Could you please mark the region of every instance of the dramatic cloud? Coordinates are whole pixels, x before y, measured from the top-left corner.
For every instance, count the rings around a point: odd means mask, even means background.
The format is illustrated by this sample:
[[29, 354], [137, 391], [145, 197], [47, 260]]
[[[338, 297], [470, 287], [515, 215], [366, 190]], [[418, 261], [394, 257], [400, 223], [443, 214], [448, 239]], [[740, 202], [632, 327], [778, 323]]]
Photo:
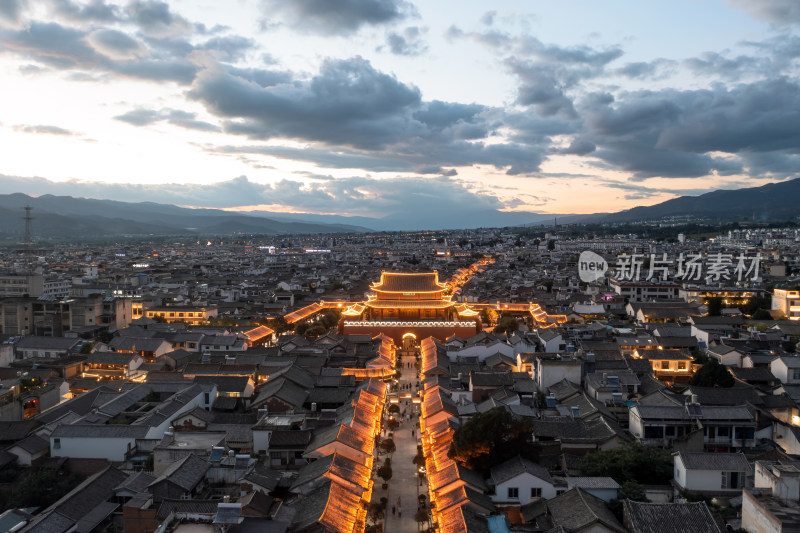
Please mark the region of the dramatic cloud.
[[154, 0], [136, 0], [127, 4], [126, 13], [129, 17], [145, 34], [155, 37], [166, 37], [187, 34], [195, 28], [184, 18], [172, 12], [167, 3]]
[[277, 14], [286, 18], [288, 25], [301, 32], [318, 33], [329, 35], [347, 35], [355, 32], [363, 26], [372, 25], [380, 25], [400, 21], [413, 13], [413, 6], [402, 0], [293, 0], [289, 2], [281, 0], [264, 0], [264, 11], [268, 18]]
[[[439, 169], [443, 167], [488, 164], [512, 174], [537, 172], [545, 156], [545, 147], [514, 143], [486, 142], [493, 134], [492, 112], [483, 106], [441, 102], [423, 102], [418, 88], [403, 84], [393, 77], [378, 71], [361, 57], [347, 60], [329, 60], [324, 63], [318, 75], [307, 81], [265, 87], [237, 74], [235, 70], [215, 69], [200, 74], [189, 96], [203, 103], [210, 112], [224, 120], [224, 132], [243, 135], [255, 140], [288, 139], [319, 143], [313, 150], [284, 150], [279, 147], [267, 147], [267, 151], [290, 153], [296, 158], [320, 163], [324, 160], [339, 159], [343, 168], [415, 170]], [[327, 148], [335, 147], [335, 155], [318, 154]]]
[[125, 76], [157, 81], [172, 81], [180, 83], [189, 83], [194, 79], [198, 66], [186, 59], [170, 57], [161, 58], [157, 57], [137, 58], [132, 60], [116, 59], [103, 55], [86, 43], [90, 42], [108, 53], [113, 50], [118, 54], [122, 51], [131, 52], [135, 42], [132, 38], [114, 30], [103, 30], [98, 37], [92, 37], [85, 31], [52, 23], [32, 22], [26, 30], [18, 31], [0, 30], [0, 51], [14, 53], [59, 69], [81, 69], [88, 72], [99, 71], [113, 72]]
[[81, 4], [68, 0], [48, 0], [53, 7], [54, 13], [58, 16], [66, 20], [77, 22], [104, 22], [109, 23], [117, 21], [121, 19], [119, 7], [112, 4], [108, 4], [103, 0], [92, 0], [85, 4]]
[[[746, 158], [749, 171], [756, 174], [788, 171], [786, 159], [778, 156], [781, 152], [793, 156], [800, 154], [800, 85], [785, 78], [740, 85], [731, 89], [718, 85], [709, 90], [681, 91], [671, 89], [630, 93], [613, 102], [608, 99], [587, 100], [588, 105], [583, 109], [589, 133], [586, 139], [599, 146], [594, 155], [615, 167], [634, 172], [638, 178], [658, 176], [671, 177], [699, 177], [714, 173], [722, 175], [740, 173], [744, 170], [742, 156]], [[753, 153], [778, 152], [775, 158], [757, 158]], [[718, 153], [734, 154], [742, 157], [720, 157]]]

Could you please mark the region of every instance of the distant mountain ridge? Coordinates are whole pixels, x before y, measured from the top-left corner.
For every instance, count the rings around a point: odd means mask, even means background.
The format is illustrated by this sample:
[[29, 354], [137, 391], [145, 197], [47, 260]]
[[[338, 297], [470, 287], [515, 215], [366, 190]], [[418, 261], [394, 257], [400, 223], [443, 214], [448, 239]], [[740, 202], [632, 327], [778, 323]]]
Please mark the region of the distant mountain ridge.
[[782, 182], [747, 188], [732, 190], [717, 190], [697, 196], [683, 196], [650, 206], [637, 207], [602, 217], [602, 222], [633, 222], [643, 220], [656, 220], [674, 216], [687, 216], [731, 219], [740, 219], [772, 220], [793, 218], [800, 215], [800, 178]]
[[264, 217], [212, 209], [193, 209], [151, 202], [131, 203], [108, 200], [101, 200], [48, 195], [33, 197], [20, 193], [0, 195], [0, 225], [6, 238], [19, 238], [23, 231], [22, 208], [27, 205], [33, 206], [33, 235], [40, 241], [44, 236], [59, 239], [98, 238], [128, 235], [230, 235], [241, 233], [273, 235], [296, 233], [347, 233], [368, 231], [368, 228], [353, 225], [314, 223], [299, 221], [279, 221]]
[[35, 197], [20, 193], [0, 194], [0, 238], [8, 241], [21, 240], [24, 226], [22, 208], [27, 205], [33, 206], [33, 233], [36, 241], [49, 239], [72, 240], [126, 236], [213, 235], [257, 234], [263, 235], [353, 233], [360, 232], [522, 226], [546, 226], [554, 224], [618, 222], [632, 222], [687, 216], [734, 220], [784, 220], [800, 216], [800, 178], [777, 183], [735, 190], [718, 190], [694, 197], [684, 196], [650, 206], [642, 206], [610, 214], [601, 213], [588, 215], [550, 214], [490, 210], [464, 213], [463, 218], [454, 218], [443, 224], [435, 212], [427, 216], [408, 217], [400, 213], [391, 213], [382, 218], [352, 216], [261, 212], [234, 212], [217, 209], [195, 209], [151, 202], [138, 203], [49, 195]]

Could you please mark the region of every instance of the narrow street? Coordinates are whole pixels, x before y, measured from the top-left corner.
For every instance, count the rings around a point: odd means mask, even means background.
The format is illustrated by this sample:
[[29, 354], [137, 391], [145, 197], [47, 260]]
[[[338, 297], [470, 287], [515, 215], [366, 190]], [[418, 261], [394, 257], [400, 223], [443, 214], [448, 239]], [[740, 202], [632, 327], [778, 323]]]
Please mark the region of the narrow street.
[[[417, 466], [412, 462], [417, 453], [418, 421], [419, 404], [414, 405], [408, 395], [416, 397], [417, 370], [415, 364], [416, 360], [413, 355], [404, 355], [401, 360], [401, 376], [399, 380], [400, 404], [400, 426], [394, 433], [396, 450], [392, 458], [393, 476], [389, 483], [389, 491], [383, 491], [378, 484], [375, 493], [379, 496], [384, 494], [388, 499], [384, 528], [385, 533], [415, 532], [419, 530], [419, 524], [415, 521], [414, 516], [418, 508], [418, 496], [421, 490], [426, 492], [426, 485], [420, 486], [420, 481], [417, 475]], [[394, 507], [395, 513], [391, 513]]]

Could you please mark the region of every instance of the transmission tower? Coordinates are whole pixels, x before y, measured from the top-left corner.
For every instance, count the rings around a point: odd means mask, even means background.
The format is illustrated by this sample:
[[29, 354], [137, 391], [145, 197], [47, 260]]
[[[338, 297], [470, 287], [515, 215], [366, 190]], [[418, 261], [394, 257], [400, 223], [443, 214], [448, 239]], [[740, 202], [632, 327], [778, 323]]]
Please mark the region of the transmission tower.
[[31, 221], [35, 218], [30, 215], [33, 209], [30, 205], [24, 207], [25, 215], [23, 219], [25, 222], [23, 241], [23, 250], [25, 259], [30, 260], [32, 253], [32, 244]]

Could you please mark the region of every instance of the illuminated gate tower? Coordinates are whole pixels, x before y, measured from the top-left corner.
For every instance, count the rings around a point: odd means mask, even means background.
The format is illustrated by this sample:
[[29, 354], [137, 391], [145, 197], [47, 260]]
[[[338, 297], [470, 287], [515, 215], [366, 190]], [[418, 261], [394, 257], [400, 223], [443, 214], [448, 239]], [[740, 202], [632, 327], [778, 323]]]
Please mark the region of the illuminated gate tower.
[[369, 286], [373, 293], [364, 304], [355, 304], [343, 311], [342, 333], [367, 334], [376, 335], [382, 333], [394, 339], [395, 345], [408, 344], [408, 338], [421, 339], [432, 336], [443, 340], [452, 335], [469, 337], [481, 330], [477, 312], [465, 305], [452, 301], [448, 285], [438, 281], [438, 271], [426, 273], [395, 273], [383, 271], [380, 280]]

